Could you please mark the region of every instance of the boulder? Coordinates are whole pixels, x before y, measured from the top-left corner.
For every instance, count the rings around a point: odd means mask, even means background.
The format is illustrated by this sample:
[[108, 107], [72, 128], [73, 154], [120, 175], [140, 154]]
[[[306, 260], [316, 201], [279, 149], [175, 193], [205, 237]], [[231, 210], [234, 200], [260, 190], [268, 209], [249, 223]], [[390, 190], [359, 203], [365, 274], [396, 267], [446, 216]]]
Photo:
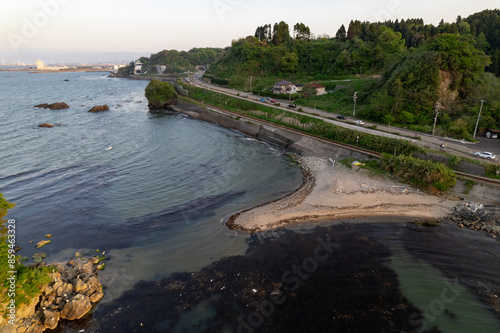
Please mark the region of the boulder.
[[97, 105], [99, 106], [95, 106], [91, 108], [88, 112], [92, 112], [93, 113], [97, 112], [101, 112], [109, 110], [109, 107], [106, 105]]
[[44, 327], [52, 330], [56, 328], [59, 320], [60, 318], [60, 314], [58, 311], [48, 310], [44, 310], [43, 313], [45, 319], [44, 322]]
[[50, 128], [55, 127], [51, 124], [45, 123], [40, 125], [37, 127], [46, 128]]
[[64, 306], [61, 312], [61, 318], [71, 320], [79, 319], [83, 317], [92, 307], [91, 303], [90, 298], [86, 296], [81, 294], [77, 294], [68, 302]]
[[39, 104], [34, 106], [34, 107], [41, 108], [48, 108], [49, 104], [45, 103], [41, 104]]
[[49, 104], [47, 108], [52, 110], [61, 109], [66, 109], [70, 107], [64, 102], [59, 102], [57, 103]]

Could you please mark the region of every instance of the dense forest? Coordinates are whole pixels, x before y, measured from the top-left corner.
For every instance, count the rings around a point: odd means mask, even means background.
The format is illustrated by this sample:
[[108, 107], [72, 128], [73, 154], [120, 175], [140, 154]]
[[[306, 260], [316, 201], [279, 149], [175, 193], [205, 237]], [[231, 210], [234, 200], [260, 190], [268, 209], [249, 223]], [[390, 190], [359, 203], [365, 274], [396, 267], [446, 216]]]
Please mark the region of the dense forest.
[[[257, 27], [254, 35], [234, 41], [228, 51], [208, 69], [209, 77], [235, 86], [246, 77], [253, 79], [253, 87], [268, 89], [271, 83], [263, 78], [279, 78], [302, 83], [319, 82], [328, 88], [329, 80], [355, 77], [359, 79], [379, 77], [374, 84], [364, 84], [365, 90], [359, 92], [359, 116], [378, 122], [403, 126], [429, 132], [434, 119], [436, 106], [439, 102], [438, 133], [463, 138], [471, 139], [480, 101], [486, 100], [480, 122], [481, 127], [500, 128], [500, 79], [496, 78], [500, 75], [500, 10], [486, 10], [465, 18], [457, 17], [456, 22], [448, 23], [441, 21], [439, 25], [425, 24], [422, 18], [371, 23], [367, 22], [351, 21], [347, 29], [343, 25], [338, 29], [334, 37], [324, 36], [315, 37], [304, 23], [297, 23], [292, 28], [292, 35], [288, 23], [282, 22]], [[336, 92], [327, 97], [323, 96], [314, 97], [319, 104], [338, 103], [333, 99], [338, 97], [352, 103], [352, 98]], [[260, 86], [258, 82], [266, 82], [267, 86]], [[352, 94], [353, 90], [345, 89], [346, 93]], [[312, 99], [311, 106], [317, 103]]]

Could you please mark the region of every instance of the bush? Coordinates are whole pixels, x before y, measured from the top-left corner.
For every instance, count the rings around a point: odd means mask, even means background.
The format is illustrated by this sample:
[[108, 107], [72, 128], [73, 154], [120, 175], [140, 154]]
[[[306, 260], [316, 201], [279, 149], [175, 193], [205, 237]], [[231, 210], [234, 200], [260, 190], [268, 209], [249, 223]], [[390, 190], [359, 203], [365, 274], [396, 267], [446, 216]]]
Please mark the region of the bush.
[[406, 181], [414, 182], [419, 185], [427, 186], [431, 185], [442, 191], [452, 187], [456, 184], [456, 175], [452, 170], [441, 163], [435, 162], [430, 160], [426, 161], [410, 156], [403, 155], [393, 156], [386, 154], [382, 154], [381, 159], [382, 167], [387, 171]]
[[454, 166], [458, 165], [461, 160], [461, 157], [460, 157], [456, 155], [451, 155], [453, 156], [450, 156], [448, 163], [450, 166]]

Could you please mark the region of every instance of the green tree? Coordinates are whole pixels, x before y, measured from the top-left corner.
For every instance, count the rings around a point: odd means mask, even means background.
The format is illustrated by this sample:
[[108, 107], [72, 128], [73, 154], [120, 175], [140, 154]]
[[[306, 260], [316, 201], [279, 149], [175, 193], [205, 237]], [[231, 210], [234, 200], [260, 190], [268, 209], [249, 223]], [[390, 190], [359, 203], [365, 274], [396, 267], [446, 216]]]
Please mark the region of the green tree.
[[336, 39], [343, 42], [344, 41], [346, 40], [346, 30], [344, 25], [342, 24], [340, 28], [338, 30], [336, 34]]
[[311, 32], [309, 27], [304, 25], [303, 23], [298, 23], [294, 25], [294, 33], [295, 39], [300, 40], [309, 40], [311, 36]]
[[274, 45], [280, 45], [284, 43], [288, 43], [290, 39], [289, 26], [283, 21], [279, 22], [281, 23], [275, 23], [273, 29], [273, 41]]

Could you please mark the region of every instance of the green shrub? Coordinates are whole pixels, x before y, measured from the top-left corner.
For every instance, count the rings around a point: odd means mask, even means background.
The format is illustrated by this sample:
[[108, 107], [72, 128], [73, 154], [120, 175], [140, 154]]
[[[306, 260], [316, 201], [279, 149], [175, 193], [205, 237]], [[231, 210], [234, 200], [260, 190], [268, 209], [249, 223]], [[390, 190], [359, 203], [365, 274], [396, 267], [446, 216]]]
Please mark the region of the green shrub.
[[456, 184], [456, 174], [451, 169], [440, 163], [429, 160], [428, 161], [419, 159], [411, 156], [403, 155], [394, 156], [387, 154], [382, 154], [381, 161], [383, 168], [398, 177], [406, 181], [416, 182], [418, 185], [427, 186], [431, 185], [442, 191], [452, 187]]
[[458, 165], [461, 160], [461, 157], [456, 155], [451, 155], [453, 156], [450, 156], [448, 163], [450, 166], [454, 166]]

